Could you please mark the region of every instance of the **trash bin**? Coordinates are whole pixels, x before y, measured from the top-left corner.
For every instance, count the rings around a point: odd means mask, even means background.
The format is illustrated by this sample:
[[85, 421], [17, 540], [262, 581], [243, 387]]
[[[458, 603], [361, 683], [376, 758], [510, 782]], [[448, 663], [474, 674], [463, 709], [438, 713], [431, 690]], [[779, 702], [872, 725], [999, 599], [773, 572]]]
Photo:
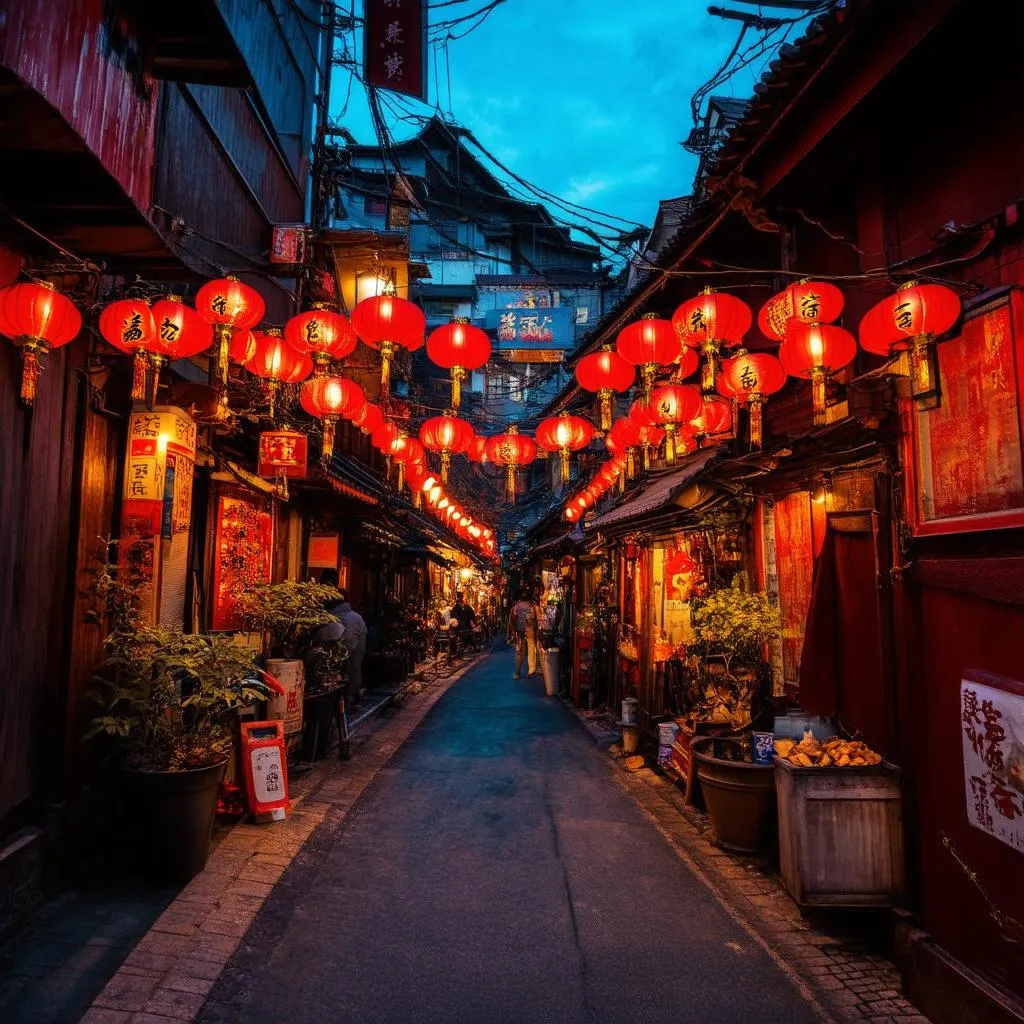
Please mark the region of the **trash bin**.
[[549, 697], [558, 695], [560, 676], [560, 650], [556, 648], [544, 648], [541, 653], [541, 665], [546, 694]]

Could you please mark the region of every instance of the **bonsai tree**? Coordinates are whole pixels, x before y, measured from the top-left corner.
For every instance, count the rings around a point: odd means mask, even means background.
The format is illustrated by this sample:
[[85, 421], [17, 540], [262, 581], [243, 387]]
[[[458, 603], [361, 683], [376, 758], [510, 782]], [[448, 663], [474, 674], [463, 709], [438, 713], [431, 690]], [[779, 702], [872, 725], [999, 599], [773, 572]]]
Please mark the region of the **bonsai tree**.
[[[744, 573], [734, 577], [731, 587], [717, 590], [694, 606], [691, 619], [694, 640], [687, 646], [690, 655], [697, 658], [706, 684], [706, 696], [720, 717], [723, 713], [735, 724], [752, 717], [751, 709], [756, 693], [767, 677], [768, 667], [764, 647], [781, 636], [781, 624], [778, 608], [765, 593], [749, 591]], [[722, 668], [715, 672], [715, 662]]]
[[[91, 695], [102, 708], [86, 732], [86, 739], [105, 735], [111, 742], [112, 751], [123, 767], [151, 771], [180, 771], [212, 765], [226, 759], [232, 744], [231, 711], [264, 696], [250, 651], [233, 643], [227, 637], [196, 634], [145, 624], [139, 608], [142, 585], [145, 579], [143, 556], [126, 545], [120, 565], [104, 557], [96, 574], [94, 593], [99, 600], [90, 617], [110, 627], [104, 642], [104, 658], [96, 672], [97, 689]], [[116, 542], [105, 542], [107, 556]]]
[[325, 610], [328, 603], [340, 600], [339, 593], [335, 588], [314, 582], [289, 581], [272, 584], [258, 584], [240, 597], [237, 606], [249, 630], [269, 635], [269, 647], [264, 654], [278, 653], [285, 657], [293, 657], [316, 629], [333, 621], [333, 617]]

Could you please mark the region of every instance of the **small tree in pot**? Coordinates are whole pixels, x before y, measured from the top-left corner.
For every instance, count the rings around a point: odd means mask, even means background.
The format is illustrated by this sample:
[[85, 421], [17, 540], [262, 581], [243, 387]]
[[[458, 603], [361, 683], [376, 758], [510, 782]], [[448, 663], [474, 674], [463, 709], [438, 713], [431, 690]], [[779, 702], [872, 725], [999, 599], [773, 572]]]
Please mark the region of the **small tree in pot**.
[[239, 597], [237, 607], [249, 630], [264, 634], [264, 654], [287, 659], [295, 658], [314, 630], [335, 620], [326, 609], [329, 604], [340, 601], [340, 594], [335, 588], [314, 582], [289, 581], [272, 584], [258, 584]]

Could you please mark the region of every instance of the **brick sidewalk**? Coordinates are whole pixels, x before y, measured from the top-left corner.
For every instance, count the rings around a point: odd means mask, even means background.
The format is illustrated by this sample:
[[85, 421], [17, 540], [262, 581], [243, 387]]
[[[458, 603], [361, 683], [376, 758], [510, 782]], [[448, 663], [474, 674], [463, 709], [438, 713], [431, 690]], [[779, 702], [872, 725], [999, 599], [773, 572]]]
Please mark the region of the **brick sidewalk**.
[[[804, 918], [785, 890], [778, 875], [765, 870], [759, 863], [726, 853], [711, 843], [712, 834], [706, 814], [684, 804], [684, 796], [672, 782], [648, 768], [629, 774], [609, 752], [609, 763], [619, 784], [627, 790], [686, 865], [744, 930], [763, 948], [825, 1017], [841, 1024], [929, 1024], [928, 1019], [900, 995], [900, 978], [894, 963], [862, 938], [827, 931], [820, 922]], [[609, 734], [601, 722], [578, 714], [581, 723], [599, 745], [608, 749]]]
[[327, 760], [292, 784], [293, 813], [284, 821], [268, 825], [238, 825], [216, 846], [204, 870], [187, 885], [136, 946], [81, 1019], [80, 1024], [186, 1024], [194, 1019], [270, 893], [312, 833], [328, 817], [342, 819], [439, 698], [484, 656], [479, 657], [446, 678], [431, 683], [418, 693], [408, 695], [394, 712], [362, 728], [352, 740], [352, 761]]

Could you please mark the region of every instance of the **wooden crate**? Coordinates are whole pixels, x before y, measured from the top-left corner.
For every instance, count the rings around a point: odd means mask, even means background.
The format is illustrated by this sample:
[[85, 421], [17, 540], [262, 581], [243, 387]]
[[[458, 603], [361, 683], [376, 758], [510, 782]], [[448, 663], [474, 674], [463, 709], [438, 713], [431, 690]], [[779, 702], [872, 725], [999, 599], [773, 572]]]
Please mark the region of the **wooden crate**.
[[860, 768], [801, 768], [775, 757], [779, 826], [780, 866], [784, 886], [800, 907], [888, 907], [897, 902], [904, 886], [904, 861], [899, 770], [888, 765]]

